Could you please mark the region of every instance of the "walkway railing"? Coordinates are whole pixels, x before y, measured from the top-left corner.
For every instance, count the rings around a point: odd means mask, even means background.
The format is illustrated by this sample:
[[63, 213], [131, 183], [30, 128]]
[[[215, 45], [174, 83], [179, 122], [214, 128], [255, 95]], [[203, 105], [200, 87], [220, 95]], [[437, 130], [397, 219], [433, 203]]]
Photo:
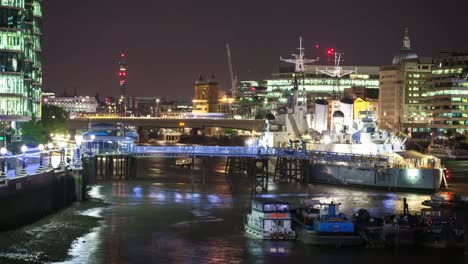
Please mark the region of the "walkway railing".
[[349, 162], [355, 161], [384, 162], [388, 162], [388, 157], [373, 155], [348, 154], [333, 152], [318, 151], [294, 149], [267, 148], [265, 147], [237, 147], [215, 146], [134, 146], [132, 156], [149, 157], [147, 156], [162, 157], [187, 156], [200, 156], [223, 157], [276, 157], [302, 159], [316, 159]]

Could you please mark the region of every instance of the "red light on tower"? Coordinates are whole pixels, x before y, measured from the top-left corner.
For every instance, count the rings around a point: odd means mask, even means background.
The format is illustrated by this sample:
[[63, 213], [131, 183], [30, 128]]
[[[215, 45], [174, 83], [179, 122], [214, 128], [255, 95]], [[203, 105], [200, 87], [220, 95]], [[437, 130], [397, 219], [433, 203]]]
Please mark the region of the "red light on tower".
[[316, 48], [318, 49], [320, 47], [319, 44], [316, 44], [315, 47]]
[[335, 52], [336, 51], [332, 48], [331, 48], [327, 50], [327, 55], [333, 55]]
[[121, 58], [124, 58], [125, 57], [125, 53], [121, 53]]

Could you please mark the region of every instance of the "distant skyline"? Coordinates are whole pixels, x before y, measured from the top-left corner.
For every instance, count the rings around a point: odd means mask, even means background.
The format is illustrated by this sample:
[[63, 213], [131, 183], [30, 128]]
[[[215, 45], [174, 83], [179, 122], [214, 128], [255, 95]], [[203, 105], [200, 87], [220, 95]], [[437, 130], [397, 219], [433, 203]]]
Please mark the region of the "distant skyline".
[[[60, 93], [64, 91], [72, 94], [75, 88], [80, 95], [118, 96], [119, 86], [117, 75], [119, 53], [126, 52], [128, 60], [128, 95], [191, 99], [193, 95], [193, 84], [200, 73], [209, 76], [214, 73], [220, 81], [220, 89], [227, 91], [230, 87], [229, 74], [225, 44], [229, 42], [234, 67], [239, 80], [263, 80], [285, 63], [280, 62], [279, 57], [288, 57], [297, 51], [299, 35], [303, 37], [306, 55], [310, 58], [319, 56], [323, 64], [326, 48], [333, 48], [344, 53], [344, 65], [381, 65], [390, 64], [394, 55], [399, 51], [405, 27], [409, 28], [412, 47], [420, 56], [434, 56], [441, 51], [468, 50], [468, 35], [465, 31], [468, 1], [406, 1], [400, 0], [385, 2], [367, 0], [355, 1], [245, 1], [182, 1], [162, 2], [151, 0], [129, 1], [120, 0], [80, 1], [65, 1], [51, 0], [43, 2], [43, 53], [44, 89]], [[320, 44], [320, 52], [314, 46]]]

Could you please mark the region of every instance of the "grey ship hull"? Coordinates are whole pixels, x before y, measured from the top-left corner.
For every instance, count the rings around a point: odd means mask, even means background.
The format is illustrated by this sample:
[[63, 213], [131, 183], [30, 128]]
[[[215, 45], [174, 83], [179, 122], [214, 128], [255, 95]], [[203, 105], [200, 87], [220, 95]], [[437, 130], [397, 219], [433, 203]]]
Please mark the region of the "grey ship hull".
[[347, 166], [332, 164], [323, 164], [317, 163], [311, 165], [307, 181], [310, 183], [322, 183], [338, 185], [352, 185], [399, 190], [405, 189], [410, 190], [416, 190], [426, 192], [435, 192], [439, 191], [442, 181], [443, 173], [441, 169], [396, 168], [366, 168]]

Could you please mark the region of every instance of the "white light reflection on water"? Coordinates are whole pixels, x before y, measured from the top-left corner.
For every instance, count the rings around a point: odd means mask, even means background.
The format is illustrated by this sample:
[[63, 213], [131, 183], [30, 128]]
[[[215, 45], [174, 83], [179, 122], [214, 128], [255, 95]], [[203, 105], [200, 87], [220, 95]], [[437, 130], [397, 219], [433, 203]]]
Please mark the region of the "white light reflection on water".
[[158, 193], [157, 195], [157, 199], [160, 201], [164, 201], [165, 199], [165, 195], [162, 193]]
[[174, 202], [177, 203], [182, 203], [183, 196], [179, 193], [175, 193], [174, 196]]
[[139, 199], [143, 198], [143, 190], [141, 186], [137, 186], [133, 188], [133, 197]]
[[104, 199], [105, 197], [102, 193], [102, 186], [100, 185], [95, 185], [91, 187], [91, 188], [88, 192], [89, 196], [95, 198], [100, 199]]
[[73, 259], [62, 262], [58, 262], [63, 264], [82, 263], [88, 263], [96, 261], [96, 254], [99, 250], [100, 239], [99, 238], [99, 234], [101, 227], [96, 227], [91, 232], [84, 236], [77, 239], [73, 242], [72, 246], [68, 253]]
[[103, 208], [101, 207], [97, 207], [99, 208], [94, 208], [86, 210], [81, 213], [81, 215], [89, 216], [99, 218], [103, 217], [102, 216]]

